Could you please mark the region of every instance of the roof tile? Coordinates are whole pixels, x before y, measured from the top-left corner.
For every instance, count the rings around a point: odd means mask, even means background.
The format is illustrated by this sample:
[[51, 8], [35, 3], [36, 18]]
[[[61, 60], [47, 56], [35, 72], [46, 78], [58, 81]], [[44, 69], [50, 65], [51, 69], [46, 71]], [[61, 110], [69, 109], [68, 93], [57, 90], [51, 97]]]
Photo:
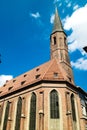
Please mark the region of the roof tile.
[[[44, 80], [55, 80], [59, 81], [63, 80], [67, 80], [67, 76], [64, 70], [61, 66], [56, 59], [53, 59], [49, 61], [29, 71], [9, 81], [4, 85], [2, 85], [4, 86], [0, 88], [0, 96], [4, 95], [10, 92], [11, 91], [8, 91], [11, 86], [12, 86], [11, 92], [19, 89], [22, 87], [24, 87], [37, 82], [37, 81]], [[58, 73], [58, 75], [55, 79], [54, 73]]]

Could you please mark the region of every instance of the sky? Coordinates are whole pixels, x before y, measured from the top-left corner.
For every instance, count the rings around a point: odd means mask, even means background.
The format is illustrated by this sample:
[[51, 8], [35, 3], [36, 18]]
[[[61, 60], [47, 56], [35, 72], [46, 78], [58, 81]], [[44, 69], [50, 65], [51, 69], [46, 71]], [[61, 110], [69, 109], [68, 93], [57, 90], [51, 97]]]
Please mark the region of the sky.
[[0, 68], [0, 86], [2, 86], [6, 81], [16, 77], [32, 69], [37, 66], [42, 64], [50, 60], [50, 35], [52, 31], [54, 17], [55, 9], [55, 5], [57, 6], [58, 10], [63, 26], [64, 29], [67, 35], [68, 44], [69, 52], [70, 59], [73, 71], [75, 83], [75, 85], [80, 87], [87, 92], [87, 54], [83, 49], [84, 46], [87, 46], [87, 1], [85, 0], [53, 0], [7, 0], [0, 0], [0, 52], [1, 56], [0, 57], [1, 61]]

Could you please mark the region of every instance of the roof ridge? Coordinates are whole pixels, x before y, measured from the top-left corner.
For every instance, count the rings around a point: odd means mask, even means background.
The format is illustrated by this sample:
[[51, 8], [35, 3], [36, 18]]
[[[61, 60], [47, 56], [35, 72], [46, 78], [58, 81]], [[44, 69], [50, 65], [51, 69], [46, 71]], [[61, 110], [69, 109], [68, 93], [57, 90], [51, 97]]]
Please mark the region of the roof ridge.
[[59, 66], [61, 73], [65, 80], [65, 76], [63, 76], [67, 74], [66, 73], [62, 66], [60, 64], [61, 63], [56, 60], [58, 59], [55, 59], [58, 65], [59, 64]]
[[54, 60], [55, 59], [49, 61], [52, 62], [52, 64], [51, 62], [48, 68], [43, 75], [42, 78], [43, 79], [51, 66], [52, 66]]

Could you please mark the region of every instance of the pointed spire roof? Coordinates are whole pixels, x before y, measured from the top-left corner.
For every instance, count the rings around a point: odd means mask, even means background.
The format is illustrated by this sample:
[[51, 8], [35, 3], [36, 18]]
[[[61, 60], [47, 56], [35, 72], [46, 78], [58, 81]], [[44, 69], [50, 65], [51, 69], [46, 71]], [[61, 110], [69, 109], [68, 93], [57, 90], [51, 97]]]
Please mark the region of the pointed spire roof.
[[55, 9], [55, 13], [54, 24], [52, 33], [56, 32], [57, 31], [64, 31], [61, 20], [60, 19], [58, 12], [57, 7]]

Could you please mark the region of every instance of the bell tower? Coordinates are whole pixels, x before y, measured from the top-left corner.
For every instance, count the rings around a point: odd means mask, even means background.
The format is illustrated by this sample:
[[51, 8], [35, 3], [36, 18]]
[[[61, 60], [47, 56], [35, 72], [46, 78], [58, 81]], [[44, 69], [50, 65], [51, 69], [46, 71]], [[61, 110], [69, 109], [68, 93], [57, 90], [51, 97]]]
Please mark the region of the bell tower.
[[66, 33], [64, 31], [61, 20], [60, 19], [57, 8], [55, 10], [55, 15], [53, 28], [50, 38], [50, 55], [51, 59], [52, 59], [56, 58], [58, 62], [62, 65], [63, 69], [65, 69], [66, 73], [67, 73], [67, 77], [68, 77], [70, 81], [71, 79], [73, 83], [73, 77], [72, 70], [71, 66], [68, 52], [67, 37]]

